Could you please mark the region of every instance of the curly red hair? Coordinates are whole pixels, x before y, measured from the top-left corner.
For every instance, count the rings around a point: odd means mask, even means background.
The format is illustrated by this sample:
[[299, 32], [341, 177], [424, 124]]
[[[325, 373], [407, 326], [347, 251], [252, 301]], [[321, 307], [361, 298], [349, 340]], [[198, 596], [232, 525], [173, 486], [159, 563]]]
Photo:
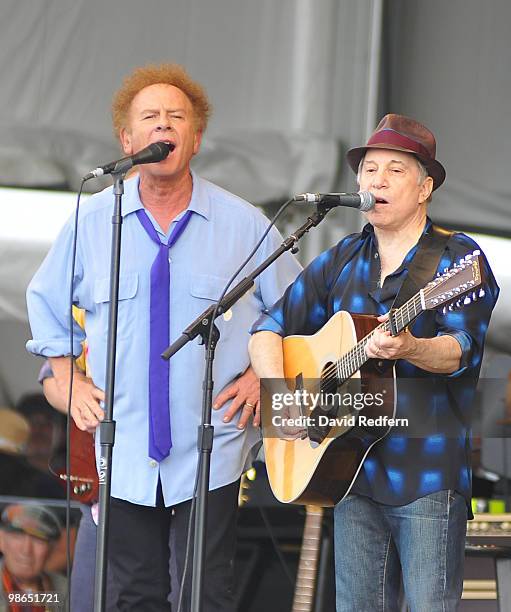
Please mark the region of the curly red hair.
[[196, 126], [199, 132], [204, 132], [211, 112], [211, 106], [205, 91], [201, 85], [192, 80], [184, 68], [177, 64], [167, 63], [156, 65], [149, 65], [137, 68], [125, 78], [122, 85], [114, 96], [112, 104], [112, 118], [115, 135], [119, 137], [121, 129], [126, 128], [129, 109], [134, 98], [140, 91], [146, 87], [157, 84], [168, 84], [177, 87], [188, 97], [193, 107]]

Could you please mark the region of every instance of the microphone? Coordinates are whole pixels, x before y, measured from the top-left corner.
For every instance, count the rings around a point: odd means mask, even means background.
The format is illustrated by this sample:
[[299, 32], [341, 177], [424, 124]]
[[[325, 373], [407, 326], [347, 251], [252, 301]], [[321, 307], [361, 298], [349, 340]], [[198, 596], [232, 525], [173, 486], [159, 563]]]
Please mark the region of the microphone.
[[105, 165], [98, 167], [87, 174], [83, 178], [84, 181], [115, 172], [124, 173], [136, 165], [158, 162], [166, 158], [175, 148], [174, 144], [161, 141], [153, 143], [138, 152], [134, 154], [109, 163]]
[[366, 191], [362, 191], [357, 193], [335, 193], [323, 194], [305, 193], [294, 196], [294, 201], [311, 203], [326, 204], [332, 207], [342, 206], [355, 208], [363, 212], [365, 212], [373, 208], [376, 202], [375, 196], [370, 192]]

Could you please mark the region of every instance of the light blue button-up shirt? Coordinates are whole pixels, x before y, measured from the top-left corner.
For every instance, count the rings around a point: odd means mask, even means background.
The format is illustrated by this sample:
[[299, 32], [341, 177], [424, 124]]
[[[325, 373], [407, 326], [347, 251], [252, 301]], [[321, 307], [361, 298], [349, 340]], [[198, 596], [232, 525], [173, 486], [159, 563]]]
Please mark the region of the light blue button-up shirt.
[[[169, 506], [191, 498], [197, 461], [197, 430], [201, 416], [204, 348], [195, 341], [189, 343], [170, 360], [170, 406], [173, 446], [168, 457], [159, 464], [148, 457], [148, 389], [150, 269], [158, 247], [148, 236], [134, 212], [142, 207], [136, 177], [125, 182], [120, 276], [117, 359], [114, 407], [116, 434], [113, 456], [112, 496], [142, 505], [154, 506], [158, 479], [160, 474], [165, 504]], [[268, 220], [252, 205], [192, 173], [193, 190], [189, 208], [193, 214], [184, 232], [169, 252], [171, 281], [170, 294], [170, 340], [175, 340], [186, 326], [218, 298], [230, 276], [249, 253], [268, 225]], [[104, 390], [109, 299], [109, 279], [113, 194], [111, 187], [90, 198], [80, 209], [77, 258], [74, 282], [74, 303], [86, 311], [85, 333], [76, 326], [74, 354], [80, 355], [80, 343], [86, 336], [89, 344], [88, 363], [94, 384]], [[28, 287], [27, 300], [33, 339], [27, 343], [27, 349], [34, 354], [52, 357], [69, 354], [68, 309], [68, 292], [74, 219], [69, 219]], [[216, 319], [222, 336], [217, 346], [214, 369], [215, 395], [248, 367], [248, 330], [263, 310], [276, 302], [301, 269], [292, 255], [286, 253], [257, 279], [255, 287], [238, 302], [226, 316]], [[211, 490], [232, 483], [240, 476], [250, 451], [259, 440], [259, 431], [250, 425], [245, 431], [237, 429], [238, 415], [229, 423], [222, 422], [228, 403], [212, 415], [215, 434], [211, 463]], [[248, 268], [253, 269], [283, 241], [277, 230], [272, 230]], [[180, 215], [173, 222], [166, 236], [153, 218], [149, 215], [161, 238], [166, 241]]]

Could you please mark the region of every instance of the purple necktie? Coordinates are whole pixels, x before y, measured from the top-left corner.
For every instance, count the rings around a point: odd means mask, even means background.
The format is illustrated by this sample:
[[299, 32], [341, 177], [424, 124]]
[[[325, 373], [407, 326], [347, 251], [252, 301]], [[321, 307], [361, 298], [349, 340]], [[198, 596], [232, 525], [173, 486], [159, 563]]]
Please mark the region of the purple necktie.
[[170, 284], [169, 251], [184, 230], [191, 216], [189, 209], [176, 224], [170, 236], [168, 244], [162, 243], [144, 208], [136, 211], [137, 217], [149, 236], [160, 248], [151, 268], [150, 315], [149, 393], [149, 456], [159, 462], [167, 457], [172, 446], [169, 405], [169, 362], [162, 359], [161, 354], [169, 346], [170, 314]]

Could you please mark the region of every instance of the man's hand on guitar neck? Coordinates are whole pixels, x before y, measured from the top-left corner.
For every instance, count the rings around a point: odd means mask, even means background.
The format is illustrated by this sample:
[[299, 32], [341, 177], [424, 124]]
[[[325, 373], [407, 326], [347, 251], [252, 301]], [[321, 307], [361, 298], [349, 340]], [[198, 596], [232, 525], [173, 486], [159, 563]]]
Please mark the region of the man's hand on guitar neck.
[[[104, 418], [104, 410], [100, 407], [100, 402], [105, 401], [105, 396], [104, 391], [95, 386], [91, 378], [88, 377], [75, 366], [73, 373], [73, 387], [71, 409], [71, 415], [77, 427], [81, 430], [93, 433], [99, 424]], [[56, 385], [61, 398], [67, 407], [69, 391], [69, 358], [65, 357], [59, 357], [57, 358], [50, 358], [50, 363]]]
[[[393, 337], [389, 331], [383, 331], [376, 329], [371, 338], [366, 344], [365, 351], [369, 358], [384, 360], [391, 360], [404, 359], [424, 370], [435, 373], [451, 373], [459, 369], [462, 353], [460, 344], [454, 336], [443, 335], [432, 338], [418, 338], [414, 336], [407, 330]], [[378, 317], [379, 322], [388, 321], [388, 314]]]

